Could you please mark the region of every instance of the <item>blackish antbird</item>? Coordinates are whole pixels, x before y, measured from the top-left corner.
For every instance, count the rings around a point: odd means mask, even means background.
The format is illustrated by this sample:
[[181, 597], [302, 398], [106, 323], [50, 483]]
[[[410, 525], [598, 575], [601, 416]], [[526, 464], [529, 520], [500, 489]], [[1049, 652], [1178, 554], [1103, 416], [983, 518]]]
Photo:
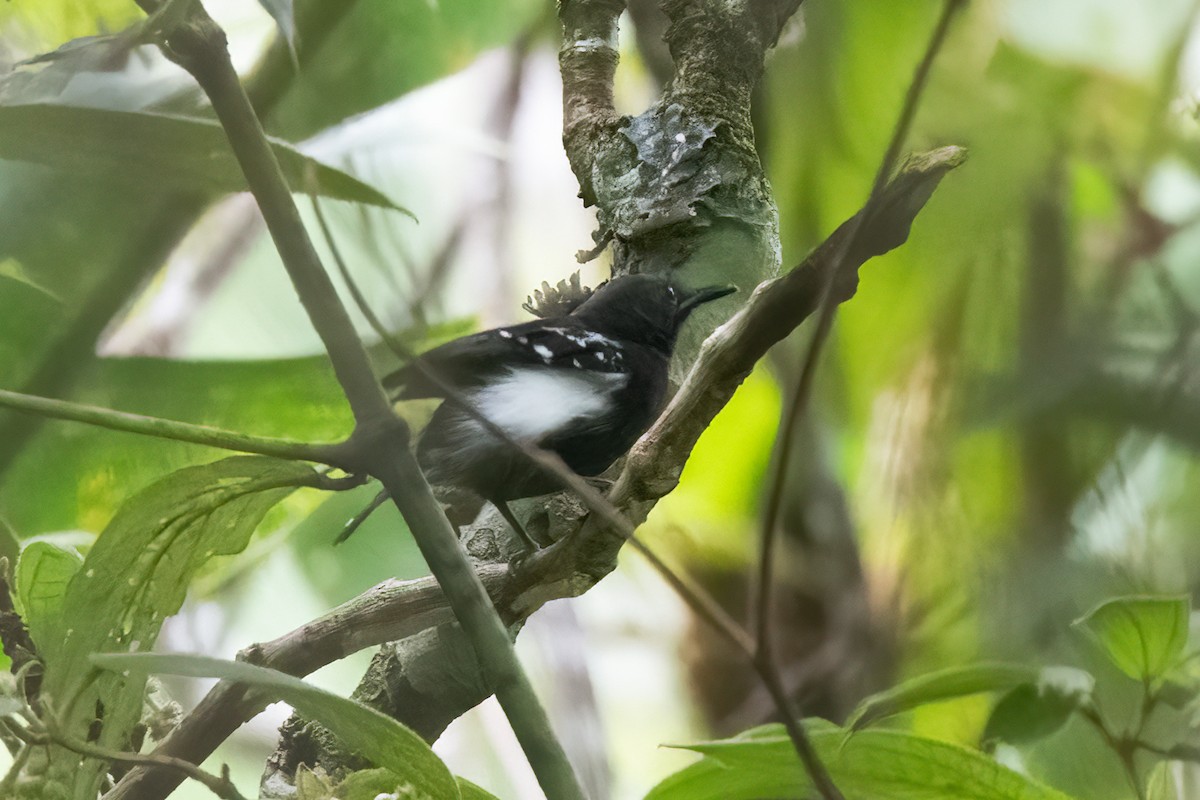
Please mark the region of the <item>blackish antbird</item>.
[[[556, 453], [572, 470], [583, 476], [598, 476], [630, 448], [661, 412], [666, 396], [669, 362], [679, 329], [695, 307], [736, 291], [731, 285], [689, 289], [668, 278], [656, 275], [633, 275], [612, 279], [567, 315], [484, 331], [448, 342], [421, 355], [426, 371], [411, 363], [384, 380], [397, 399], [447, 398], [446, 386], [514, 440]], [[418, 442], [417, 460], [431, 483], [466, 488], [493, 503], [528, 544], [532, 544], [507, 507], [507, 501], [563, 489], [561, 481], [518, 449], [492, 433], [457, 402], [440, 404]]]

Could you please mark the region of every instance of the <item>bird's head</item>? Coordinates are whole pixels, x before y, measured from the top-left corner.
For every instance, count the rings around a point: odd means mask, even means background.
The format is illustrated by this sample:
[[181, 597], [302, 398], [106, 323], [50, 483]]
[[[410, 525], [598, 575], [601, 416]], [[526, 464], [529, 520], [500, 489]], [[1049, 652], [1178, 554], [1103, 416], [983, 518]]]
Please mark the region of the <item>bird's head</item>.
[[735, 286], [727, 285], [710, 286], [694, 289], [686, 287], [673, 278], [657, 274], [638, 274], [618, 277], [600, 286], [587, 301], [571, 313], [590, 327], [621, 339], [629, 340], [658, 349], [669, 355], [674, 345], [679, 329], [693, 311], [701, 305], [728, 295], [737, 290]]

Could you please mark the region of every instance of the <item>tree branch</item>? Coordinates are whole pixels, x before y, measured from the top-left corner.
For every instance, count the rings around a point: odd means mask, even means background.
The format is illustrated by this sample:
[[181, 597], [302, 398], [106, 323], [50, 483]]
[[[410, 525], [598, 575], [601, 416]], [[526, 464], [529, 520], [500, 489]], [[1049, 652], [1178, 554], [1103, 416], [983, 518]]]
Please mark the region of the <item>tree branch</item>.
[[248, 453], [270, 456], [283, 459], [309, 461], [347, 469], [350, 465], [346, 445], [337, 443], [308, 443], [273, 437], [261, 437], [210, 427], [60, 400], [0, 390], [0, 406], [25, 414], [46, 418], [78, 422], [106, 429]]

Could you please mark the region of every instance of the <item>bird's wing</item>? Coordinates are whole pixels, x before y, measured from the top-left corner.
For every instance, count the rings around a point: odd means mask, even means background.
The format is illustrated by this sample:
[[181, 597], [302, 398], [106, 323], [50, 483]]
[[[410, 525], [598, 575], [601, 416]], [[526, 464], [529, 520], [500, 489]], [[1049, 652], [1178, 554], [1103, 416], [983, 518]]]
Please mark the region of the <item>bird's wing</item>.
[[[617, 373], [624, 371], [622, 347], [611, 339], [568, 320], [534, 322], [494, 329], [459, 338], [428, 351], [419, 358], [425, 367], [443, 383], [457, 390], [468, 390], [488, 383], [509, 370], [525, 367], [586, 370], [594, 372]], [[445, 397], [446, 391], [414, 362], [387, 376], [383, 382], [398, 399]]]

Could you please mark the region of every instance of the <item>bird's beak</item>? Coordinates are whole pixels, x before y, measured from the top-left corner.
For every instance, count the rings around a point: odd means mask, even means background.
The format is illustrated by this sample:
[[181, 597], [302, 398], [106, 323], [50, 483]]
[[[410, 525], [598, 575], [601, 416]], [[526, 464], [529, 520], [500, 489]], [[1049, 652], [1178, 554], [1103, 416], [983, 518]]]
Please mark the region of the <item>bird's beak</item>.
[[737, 287], [732, 285], [725, 285], [721, 286], [711, 286], [694, 290], [692, 294], [684, 299], [678, 306], [677, 313], [680, 317], [685, 316], [698, 306], [726, 296], [737, 291]]

